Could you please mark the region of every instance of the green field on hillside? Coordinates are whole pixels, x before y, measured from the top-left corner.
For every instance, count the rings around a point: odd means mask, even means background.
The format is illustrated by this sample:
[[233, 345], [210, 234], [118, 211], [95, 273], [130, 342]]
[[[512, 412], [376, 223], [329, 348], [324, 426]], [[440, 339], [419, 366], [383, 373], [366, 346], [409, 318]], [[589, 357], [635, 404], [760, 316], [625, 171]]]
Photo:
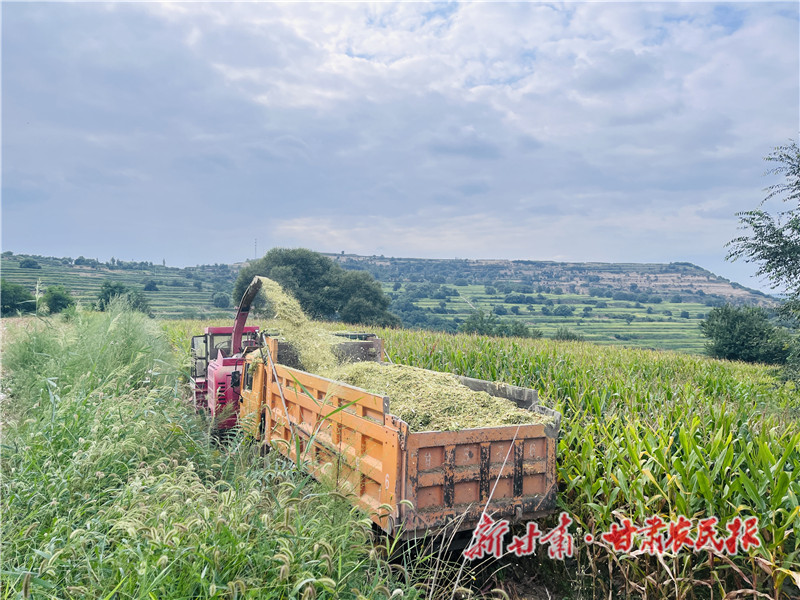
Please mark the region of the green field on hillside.
[[[454, 332], [476, 309], [507, 323], [520, 322], [550, 338], [564, 327], [589, 342], [606, 345], [670, 350], [702, 354], [705, 342], [698, 325], [712, 307], [728, 302], [747, 303], [771, 302], [769, 298], [720, 278], [696, 266], [684, 264], [650, 265], [577, 263], [573, 264], [526, 261], [444, 261], [409, 259], [388, 259], [388, 267], [378, 258], [346, 257], [339, 262], [346, 268], [370, 268], [392, 301], [390, 310], [400, 317], [405, 327]], [[229, 297], [238, 271], [237, 265], [209, 265], [181, 268], [151, 264], [57, 258], [33, 256], [40, 268], [21, 268], [20, 263], [26, 256], [4, 252], [0, 264], [3, 280], [21, 284], [34, 293], [42, 293], [50, 285], [62, 285], [86, 306], [94, 302], [104, 281], [118, 282], [143, 294], [157, 318], [232, 318], [236, 299]], [[217, 308], [212, 299], [220, 293], [229, 298], [229, 308]], [[508, 302], [508, 296], [524, 296], [526, 303]], [[146, 283], [154, 282], [158, 290], [144, 291]]]
[[[4, 280], [23, 285], [34, 294], [37, 289], [42, 293], [50, 285], [63, 285], [79, 302], [88, 305], [96, 300], [103, 281], [120, 282], [129, 288], [142, 291], [157, 318], [171, 318], [212, 317], [233, 314], [231, 310], [222, 310], [213, 306], [212, 297], [216, 291], [229, 292], [232, 284], [232, 276], [219, 276], [214, 267], [202, 267], [183, 269], [150, 264], [144, 264], [134, 269], [113, 268], [104, 263], [97, 266], [86, 266], [66, 264], [61, 259], [48, 257], [35, 257], [40, 269], [20, 268], [21, 256], [2, 256], [1, 271]], [[157, 291], [143, 291], [148, 280], [156, 283]]]
[[[506, 294], [486, 294], [484, 285], [462, 286], [449, 286], [459, 294], [439, 299], [425, 298], [414, 301], [415, 306], [439, 316], [444, 320], [459, 323], [467, 319], [473, 310], [480, 310], [488, 315], [500, 307], [504, 313], [496, 318], [511, 322], [518, 321], [541, 331], [545, 337], [552, 337], [559, 328], [566, 327], [590, 342], [607, 345], [671, 350], [702, 354], [705, 341], [698, 326], [712, 308], [707, 305], [696, 302], [675, 303], [666, 301], [658, 303], [613, 300], [609, 298], [593, 298], [584, 294], [560, 294], [544, 293], [528, 295], [537, 297], [538, 304], [511, 304], [503, 302]], [[544, 315], [542, 310], [545, 305], [552, 313], [559, 304], [574, 309], [571, 316]], [[383, 284], [384, 292], [402, 294], [407, 284], [395, 291], [393, 285]], [[597, 302], [604, 302], [607, 306], [598, 308]], [[520, 313], [511, 312], [515, 305]], [[587, 307], [591, 311], [583, 313]]]

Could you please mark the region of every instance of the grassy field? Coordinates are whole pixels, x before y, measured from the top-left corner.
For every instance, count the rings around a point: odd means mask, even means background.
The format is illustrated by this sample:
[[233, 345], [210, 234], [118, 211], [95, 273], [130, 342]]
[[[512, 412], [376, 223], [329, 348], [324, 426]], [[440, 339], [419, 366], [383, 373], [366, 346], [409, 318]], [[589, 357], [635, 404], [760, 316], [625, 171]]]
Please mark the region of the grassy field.
[[[542, 402], [564, 414], [558, 452], [559, 503], [578, 522], [576, 559], [572, 562], [514, 561], [509, 568], [517, 574], [554, 578], [562, 582], [562, 595], [613, 597], [629, 594], [668, 598], [723, 597], [740, 589], [742, 597], [763, 594], [771, 598], [791, 598], [800, 593], [800, 443], [800, 391], [778, 382], [767, 367], [720, 361], [671, 352], [602, 347], [586, 343], [457, 335], [407, 330], [384, 329], [376, 332], [384, 338], [390, 358], [396, 362], [537, 389]], [[619, 555], [603, 544], [585, 544], [580, 541], [586, 532], [598, 536], [626, 517], [643, 528], [645, 519], [660, 515], [666, 522], [680, 515], [695, 520], [714, 516], [720, 520], [721, 533], [733, 517], [756, 517], [764, 546], [745, 555], [729, 556], [724, 552], [684, 552], [665, 556], [663, 562], [650, 555]], [[177, 321], [163, 324], [170, 338], [184, 344], [208, 322]]]
[[237, 598], [279, 599], [424, 597], [426, 589], [408, 565], [408, 577], [382, 559], [381, 549], [372, 545], [371, 523], [339, 494], [330, 493], [301, 471], [271, 455], [262, 457], [240, 438], [220, 446], [209, 436], [207, 424], [186, 401], [180, 371], [155, 323], [141, 315], [114, 310], [105, 313], [79, 314], [74, 321], [27, 319], [4, 320], [1, 480], [0, 598], [72, 599]]
[[[425, 298], [414, 302], [421, 309], [444, 310], [439, 316], [448, 320], [465, 320], [475, 309], [490, 314], [499, 306], [508, 312], [498, 317], [507, 321], [521, 321], [530, 327], [540, 330], [545, 337], [552, 337], [560, 327], [567, 327], [590, 342], [605, 345], [671, 350], [699, 354], [703, 352], [705, 340], [700, 331], [699, 324], [712, 308], [697, 302], [680, 302], [640, 303], [633, 301], [622, 301], [609, 298], [592, 298], [585, 294], [560, 294], [544, 293], [534, 295], [543, 299], [539, 304], [515, 305], [504, 303], [505, 294], [486, 294], [484, 285], [451, 286], [458, 291], [458, 295], [440, 299]], [[574, 309], [571, 316], [546, 315], [541, 311], [545, 305], [551, 311], [562, 304]], [[383, 284], [386, 294], [394, 291], [392, 285]], [[517, 306], [519, 314], [511, 312], [512, 306]], [[598, 301], [608, 305], [598, 307]]]
[[[321, 491], [307, 476], [288, 465], [247, 452], [247, 446], [216, 447], [208, 437], [207, 427], [181, 399], [181, 379], [187, 359], [189, 337], [210, 324], [230, 324], [230, 320], [163, 321], [158, 335], [156, 321], [116, 311], [100, 314], [78, 313], [76, 322], [6, 319], [2, 325], [20, 330], [4, 339], [2, 491], [2, 597], [220, 597], [358, 597], [387, 597], [397, 587], [406, 598], [421, 594], [416, 577], [400, 581], [369, 547], [367, 523], [347, 503]], [[564, 597], [644, 596], [654, 598], [752, 597], [791, 598], [800, 595], [800, 393], [789, 384], [780, 384], [765, 367], [718, 361], [677, 353], [597, 346], [593, 344], [380, 329], [392, 361], [537, 389], [542, 402], [564, 414], [558, 450], [559, 504], [576, 522], [576, 557], [566, 563], [542, 558], [503, 560], [499, 579], [509, 585], [523, 577], [540, 578]], [[598, 536], [627, 518], [641, 528], [648, 518], [676, 519], [679, 514], [694, 520], [716, 516], [721, 536], [734, 517], [755, 517], [762, 546], [734, 555], [713, 551], [669, 553], [660, 558], [643, 553], [619, 554], [606, 544], [582, 542], [585, 533]]]

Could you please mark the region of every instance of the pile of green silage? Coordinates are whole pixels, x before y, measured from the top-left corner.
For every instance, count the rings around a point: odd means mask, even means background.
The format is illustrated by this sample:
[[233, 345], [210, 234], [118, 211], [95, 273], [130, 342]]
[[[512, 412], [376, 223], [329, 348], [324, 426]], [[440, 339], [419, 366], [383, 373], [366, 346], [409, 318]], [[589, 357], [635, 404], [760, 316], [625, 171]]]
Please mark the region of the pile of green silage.
[[265, 277], [258, 277], [262, 284], [258, 297], [264, 306], [264, 312], [270, 319], [267, 330], [280, 332], [280, 338], [290, 343], [298, 354], [304, 370], [314, 373], [322, 374], [330, 371], [338, 364], [332, 348], [343, 342], [341, 338], [320, 327], [308, 318], [295, 298], [284, 291], [280, 284]]
[[3, 422], [0, 587], [4, 597], [59, 598], [241, 598], [388, 597], [397, 586], [403, 588], [403, 598], [417, 598], [418, 592], [407, 584], [398, 584], [386, 564], [370, 552], [370, 521], [338, 495], [325, 493], [302, 472], [274, 457], [261, 457], [240, 440], [229, 447], [215, 445], [207, 433], [207, 425], [187, 402], [169, 350], [151, 320], [114, 305], [105, 313], [78, 313], [73, 322], [35, 321], [5, 336], [3, 352]]
[[344, 365], [333, 372], [333, 378], [377, 394], [388, 396], [390, 400], [390, 412], [407, 423], [412, 431], [431, 431], [435, 430], [454, 431], [468, 428], [544, 422], [550, 419], [542, 415], [518, 407], [509, 400], [492, 396], [486, 392], [472, 390], [461, 383], [455, 375], [431, 371], [409, 366], [360, 362]]

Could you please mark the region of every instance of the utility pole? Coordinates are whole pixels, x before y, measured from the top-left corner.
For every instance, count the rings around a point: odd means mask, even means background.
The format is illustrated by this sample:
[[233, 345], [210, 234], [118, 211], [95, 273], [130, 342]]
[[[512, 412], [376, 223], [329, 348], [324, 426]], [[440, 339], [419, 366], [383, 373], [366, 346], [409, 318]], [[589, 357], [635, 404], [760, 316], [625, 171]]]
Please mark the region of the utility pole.
[[254, 241], [254, 259], [258, 259], [257, 240], [257, 238], [255, 238]]

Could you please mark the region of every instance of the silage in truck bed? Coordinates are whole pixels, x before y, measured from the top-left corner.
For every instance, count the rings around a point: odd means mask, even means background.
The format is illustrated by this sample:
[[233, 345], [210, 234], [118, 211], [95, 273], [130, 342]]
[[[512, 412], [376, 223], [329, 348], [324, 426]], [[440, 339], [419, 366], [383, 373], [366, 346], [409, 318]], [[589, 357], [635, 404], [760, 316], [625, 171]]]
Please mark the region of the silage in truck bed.
[[388, 396], [390, 400], [390, 412], [407, 423], [412, 431], [451, 431], [472, 428], [547, 422], [548, 418], [540, 414], [520, 408], [511, 400], [492, 396], [486, 392], [472, 390], [461, 383], [455, 375], [407, 366], [372, 362], [358, 362], [338, 365], [333, 348], [344, 341], [307, 318], [297, 301], [272, 280], [262, 277], [262, 291], [268, 315], [274, 317], [269, 326], [280, 331], [280, 338], [291, 344], [298, 353], [303, 370], [358, 387], [375, 394]]
[[344, 364], [332, 373], [334, 379], [358, 387], [375, 394], [388, 396], [390, 400], [390, 412], [407, 423], [412, 431], [453, 431], [470, 428], [546, 422], [548, 417], [519, 407], [508, 399], [495, 397], [485, 392], [472, 390], [461, 383], [455, 375], [402, 365], [382, 364], [370, 362]]

